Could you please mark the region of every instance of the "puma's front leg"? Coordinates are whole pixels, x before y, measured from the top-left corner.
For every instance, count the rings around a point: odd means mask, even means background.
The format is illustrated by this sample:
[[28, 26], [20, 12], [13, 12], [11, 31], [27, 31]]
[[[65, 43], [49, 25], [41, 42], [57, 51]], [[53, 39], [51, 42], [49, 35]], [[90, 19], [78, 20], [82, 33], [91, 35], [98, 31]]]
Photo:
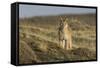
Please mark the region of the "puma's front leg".
[[67, 51], [67, 40], [65, 40], [65, 48]]
[[65, 40], [63, 40], [63, 49], [65, 49]]
[[65, 46], [66, 50], [69, 50], [70, 46], [69, 47], [70, 44], [68, 40], [67, 39], [65, 43], [66, 47]]

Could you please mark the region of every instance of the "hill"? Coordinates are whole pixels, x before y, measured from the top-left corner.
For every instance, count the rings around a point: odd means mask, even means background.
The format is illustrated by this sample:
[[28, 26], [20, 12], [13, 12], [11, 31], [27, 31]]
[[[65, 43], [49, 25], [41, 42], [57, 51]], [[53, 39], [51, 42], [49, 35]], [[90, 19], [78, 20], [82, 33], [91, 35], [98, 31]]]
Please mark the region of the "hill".
[[[19, 20], [19, 36], [20, 40], [19, 49], [19, 62], [20, 64], [35, 63], [51, 62], [66, 61], [90, 60], [95, 60], [96, 58], [96, 41], [96, 23], [95, 14], [81, 14], [79, 15], [67, 15], [49, 16], [41, 16], [28, 18], [24, 18]], [[62, 18], [68, 18], [69, 22], [68, 23], [70, 26], [72, 30], [72, 32], [73, 38], [72, 36], [73, 42], [73, 49], [71, 50], [65, 50], [61, 48], [58, 44], [59, 44], [58, 35], [58, 28], [60, 20], [60, 17], [58, 16], [62, 16]]]

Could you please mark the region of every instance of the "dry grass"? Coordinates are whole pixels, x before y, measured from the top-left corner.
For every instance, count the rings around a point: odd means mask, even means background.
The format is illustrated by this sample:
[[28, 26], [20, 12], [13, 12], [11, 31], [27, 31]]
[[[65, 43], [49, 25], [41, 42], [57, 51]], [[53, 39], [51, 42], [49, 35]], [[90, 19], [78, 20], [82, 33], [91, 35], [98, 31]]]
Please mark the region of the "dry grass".
[[[22, 64], [35, 63], [52, 62], [69, 61], [86, 60], [95, 60], [96, 58], [96, 31], [95, 23], [96, 23], [95, 19], [95, 15], [91, 15], [91, 17], [88, 16], [90, 15], [79, 15], [67, 16], [69, 15], [65, 16], [68, 17], [69, 21], [68, 23], [72, 29], [73, 34], [73, 49], [69, 51], [65, 50], [60, 47], [59, 48], [58, 31], [58, 24], [60, 20], [59, 20], [58, 16], [37, 17], [35, 17], [27, 19], [20, 19], [19, 28], [20, 33], [20, 37], [19, 54], [19, 63]], [[89, 23], [89, 19], [94, 21], [90, 21], [92, 23]]]

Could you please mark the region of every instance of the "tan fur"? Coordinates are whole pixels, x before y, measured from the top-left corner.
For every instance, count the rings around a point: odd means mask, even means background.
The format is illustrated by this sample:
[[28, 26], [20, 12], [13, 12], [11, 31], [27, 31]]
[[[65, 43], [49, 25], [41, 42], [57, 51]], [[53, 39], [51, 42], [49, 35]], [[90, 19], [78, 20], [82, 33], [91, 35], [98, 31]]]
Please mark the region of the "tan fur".
[[[63, 21], [60, 23], [59, 32], [59, 45], [63, 48], [67, 50], [72, 49], [72, 35], [71, 30], [68, 24], [68, 21]], [[67, 19], [66, 18], [66, 20], [67, 20]]]

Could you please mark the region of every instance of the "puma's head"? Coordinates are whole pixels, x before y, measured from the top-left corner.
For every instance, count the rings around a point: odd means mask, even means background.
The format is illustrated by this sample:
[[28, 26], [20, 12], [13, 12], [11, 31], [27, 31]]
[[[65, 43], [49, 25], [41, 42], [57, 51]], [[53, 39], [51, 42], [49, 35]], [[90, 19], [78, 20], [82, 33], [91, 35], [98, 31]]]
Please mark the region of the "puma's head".
[[62, 27], [62, 29], [66, 27], [67, 29], [68, 27], [68, 19], [65, 19], [65, 21], [61, 21], [60, 23], [60, 27]]

